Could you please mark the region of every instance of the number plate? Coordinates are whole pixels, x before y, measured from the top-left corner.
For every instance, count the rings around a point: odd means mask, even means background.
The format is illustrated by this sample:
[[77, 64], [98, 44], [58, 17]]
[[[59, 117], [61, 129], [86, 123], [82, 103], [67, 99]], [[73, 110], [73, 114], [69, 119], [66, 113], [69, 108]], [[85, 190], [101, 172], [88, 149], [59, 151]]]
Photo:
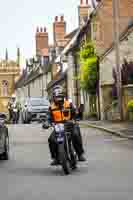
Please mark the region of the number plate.
[[57, 142], [63, 142], [64, 141], [64, 137], [57, 137]]

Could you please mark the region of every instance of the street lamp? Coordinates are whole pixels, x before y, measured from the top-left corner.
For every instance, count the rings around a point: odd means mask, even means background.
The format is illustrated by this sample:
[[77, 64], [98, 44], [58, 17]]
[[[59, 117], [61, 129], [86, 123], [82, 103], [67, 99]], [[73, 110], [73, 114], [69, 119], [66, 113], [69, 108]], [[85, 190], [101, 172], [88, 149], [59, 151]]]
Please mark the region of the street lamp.
[[120, 15], [119, 10], [119, 0], [112, 0], [113, 6], [113, 16], [114, 32], [113, 30], [114, 34], [114, 38], [115, 54], [116, 63], [117, 79], [117, 88], [118, 104], [120, 116], [120, 120], [123, 120], [123, 116], [122, 101], [122, 86], [121, 75], [120, 58], [120, 49], [119, 44], [120, 46], [119, 42], [120, 44], [119, 38], [120, 34], [119, 25], [119, 19]]

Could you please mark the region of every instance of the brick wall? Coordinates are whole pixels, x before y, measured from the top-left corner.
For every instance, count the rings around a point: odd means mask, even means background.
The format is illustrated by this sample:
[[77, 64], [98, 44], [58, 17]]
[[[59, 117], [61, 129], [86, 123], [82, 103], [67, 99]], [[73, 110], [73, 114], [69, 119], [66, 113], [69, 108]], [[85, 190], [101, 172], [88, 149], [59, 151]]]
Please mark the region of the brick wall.
[[88, 0], [80, 0], [80, 4], [78, 8], [79, 23], [80, 28], [81, 27], [85, 24], [83, 23], [86, 23], [90, 15], [91, 10], [91, 6], [89, 4]]
[[[96, 40], [97, 50], [99, 54], [101, 54], [112, 44], [113, 38], [113, 13], [112, 4], [112, 0], [102, 0], [101, 4], [99, 4], [95, 18], [95, 28], [94, 32], [96, 32]], [[120, 15], [120, 32], [124, 32], [123, 31], [127, 25], [133, 14], [133, 0], [120, 0], [120, 5], [119, 9]]]
[[63, 45], [61, 43], [61, 40], [64, 44], [64, 38], [66, 34], [66, 21], [65, 23], [64, 18], [62, 15], [60, 18], [57, 16], [56, 15], [55, 20], [53, 24], [53, 30], [54, 42], [54, 46], [59, 46]]
[[48, 33], [45, 27], [44, 29], [42, 28], [41, 27], [39, 31], [39, 28], [37, 28], [36, 35], [36, 55], [43, 56], [48, 56], [48, 51], [49, 47], [48, 40]]

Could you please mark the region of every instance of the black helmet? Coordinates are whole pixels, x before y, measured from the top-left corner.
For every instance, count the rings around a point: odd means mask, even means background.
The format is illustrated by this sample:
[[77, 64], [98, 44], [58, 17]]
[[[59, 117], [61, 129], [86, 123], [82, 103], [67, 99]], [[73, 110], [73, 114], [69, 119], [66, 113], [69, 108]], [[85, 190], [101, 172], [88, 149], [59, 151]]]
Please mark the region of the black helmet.
[[63, 87], [59, 85], [58, 85], [54, 87], [53, 90], [53, 99], [58, 103], [62, 103], [64, 100], [64, 94]]

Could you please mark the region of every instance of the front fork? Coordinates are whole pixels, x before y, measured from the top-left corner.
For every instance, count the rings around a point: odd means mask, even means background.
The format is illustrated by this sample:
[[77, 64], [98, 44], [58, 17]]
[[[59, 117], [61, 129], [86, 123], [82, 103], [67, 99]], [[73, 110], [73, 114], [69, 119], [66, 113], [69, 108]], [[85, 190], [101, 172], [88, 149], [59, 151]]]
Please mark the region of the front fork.
[[62, 160], [62, 156], [65, 155], [65, 156], [67, 159], [67, 160], [71, 161], [70, 146], [68, 146], [72, 144], [69, 144], [69, 139], [65, 134], [64, 139], [64, 141], [59, 143], [58, 144], [58, 157], [61, 162]]

